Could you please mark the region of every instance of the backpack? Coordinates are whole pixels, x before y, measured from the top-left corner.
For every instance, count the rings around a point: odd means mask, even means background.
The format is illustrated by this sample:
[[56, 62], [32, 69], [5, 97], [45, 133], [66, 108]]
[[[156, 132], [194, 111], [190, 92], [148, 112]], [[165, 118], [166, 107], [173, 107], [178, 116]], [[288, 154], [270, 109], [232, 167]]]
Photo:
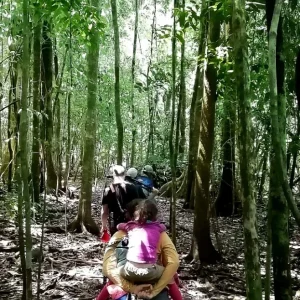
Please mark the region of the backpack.
[[129, 240], [127, 236], [126, 236], [122, 238], [122, 239], [118, 244], [116, 248], [117, 268], [118, 267], [124, 266], [127, 260], [126, 259], [127, 254], [128, 250], [128, 246]]

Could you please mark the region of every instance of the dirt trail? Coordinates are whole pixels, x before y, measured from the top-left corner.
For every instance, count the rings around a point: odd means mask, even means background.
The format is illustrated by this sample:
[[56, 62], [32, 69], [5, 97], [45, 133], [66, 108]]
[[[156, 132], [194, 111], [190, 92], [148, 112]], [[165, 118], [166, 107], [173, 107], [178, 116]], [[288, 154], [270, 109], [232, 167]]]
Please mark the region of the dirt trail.
[[[70, 299], [93, 300], [102, 286], [102, 269], [103, 246], [96, 237], [84, 234], [73, 234], [65, 233], [64, 228], [66, 222], [70, 222], [76, 214], [79, 199], [67, 200], [67, 213], [65, 217], [65, 198], [48, 197], [44, 244], [44, 260], [42, 265], [41, 286], [41, 299]], [[218, 227], [218, 239], [221, 243], [224, 260], [220, 263], [212, 266], [202, 266], [196, 272], [196, 266], [187, 264], [182, 260], [179, 273], [184, 285], [183, 292], [185, 300], [210, 299], [245, 299], [245, 288], [243, 258], [243, 240], [241, 220], [237, 218], [220, 218], [213, 228]], [[0, 279], [0, 299], [21, 299], [21, 290], [22, 282], [20, 272], [20, 260], [17, 249], [18, 243], [17, 229], [14, 222], [10, 220], [9, 212], [4, 210], [4, 202], [9, 200], [0, 199], [0, 264], [1, 268]], [[190, 245], [193, 213], [182, 210], [180, 201], [177, 209], [178, 231], [178, 243], [177, 248], [181, 258], [188, 252]], [[294, 233], [291, 243], [291, 259], [292, 273], [295, 291], [300, 288], [300, 234]], [[169, 203], [167, 199], [159, 198], [160, 219], [168, 225], [169, 213]], [[99, 224], [100, 216], [100, 192], [95, 192], [92, 206], [93, 216]], [[39, 241], [41, 233], [40, 220], [34, 220], [32, 229], [34, 248], [39, 247]], [[36, 293], [36, 278], [38, 263], [33, 261], [33, 288]], [[265, 225], [259, 226], [261, 240], [265, 240]], [[217, 244], [215, 236], [212, 229], [215, 244]], [[263, 264], [265, 256], [262, 252]], [[261, 224], [266, 223], [261, 220]]]

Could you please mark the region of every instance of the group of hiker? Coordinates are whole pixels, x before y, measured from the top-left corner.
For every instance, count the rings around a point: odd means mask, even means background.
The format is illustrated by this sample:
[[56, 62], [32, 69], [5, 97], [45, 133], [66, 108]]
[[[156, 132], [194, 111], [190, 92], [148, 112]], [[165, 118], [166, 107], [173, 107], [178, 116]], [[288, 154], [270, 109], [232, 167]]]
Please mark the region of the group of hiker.
[[127, 170], [122, 166], [116, 165], [111, 169], [113, 181], [104, 191], [102, 200], [101, 221], [101, 236], [109, 232], [111, 236], [107, 245], [103, 260], [103, 275], [107, 277], [108, 281], [98, 295], [97, 300], [105, 300], [109, 299], [120, 300], [129, 300], [135, 295], [142, 299], [168, 300], [170, 296], [173, 300], [181, 300], [180, 285], [177, 273], [179, 265], [179, 256], [173, 243], [167, 234], [165, 225], [161, 224], [158, 219], [158, 208], [155, 198], [158, 193], [155, 184], [155, 175], [150, 165], [145, 166], [140, 175], [134, 167]]

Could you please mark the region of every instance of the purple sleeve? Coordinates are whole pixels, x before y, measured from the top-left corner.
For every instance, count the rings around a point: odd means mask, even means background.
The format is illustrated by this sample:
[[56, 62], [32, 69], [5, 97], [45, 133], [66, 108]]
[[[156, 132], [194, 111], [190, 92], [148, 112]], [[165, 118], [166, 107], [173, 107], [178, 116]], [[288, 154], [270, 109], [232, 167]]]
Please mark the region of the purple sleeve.
[[126, 228], [125, 231], [127, 231], [127, 232], [134, 229], [134, 228], [138, 227], [138, 224], [136, 222], [132, 221], [131, 221], [126, 224]]
[[163, 224], [159, 224], [161, 232], [165, 232], [166, 230], [166, 226]]
[[121, 223], [117, 225], [117, 229], [120, 230], [128, 232], [127, 231], [127, 223]]

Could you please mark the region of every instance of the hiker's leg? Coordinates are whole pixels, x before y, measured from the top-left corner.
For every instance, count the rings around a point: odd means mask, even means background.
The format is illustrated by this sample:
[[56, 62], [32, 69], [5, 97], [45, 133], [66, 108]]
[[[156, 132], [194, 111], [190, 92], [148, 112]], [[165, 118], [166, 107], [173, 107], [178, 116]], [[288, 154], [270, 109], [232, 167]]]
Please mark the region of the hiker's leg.
[[151, 299], [152, 300], [169, 300], [168, 293], [167, 289], [164, 289], [163, 291], [156, 296]]
[[164, 267], [160, 265], [152, 265], [148, 267], [138, 267], [132, 263], [131, 262], [127, 262], [123, 268], [121, 268], [121, 273], [120, 271], [121, 276], [125, 278], [130, 281], [142, 283], [143, 282], [151, 283], [157, 281], [161, 276], [164, 270]]
[[182, 297], [182, 295], [180, 291], [179, 288], [175, 282], [173, 283], [168, 285], [169, 289], [169, 294], [173, 300], [180, 300], [184, 299]]
[[97, 300], [105, 300], [109, 299], [109, 295], [107, 287], [112, 284], [110, 281], [106, 283], [100, 292], [96, 299]]

